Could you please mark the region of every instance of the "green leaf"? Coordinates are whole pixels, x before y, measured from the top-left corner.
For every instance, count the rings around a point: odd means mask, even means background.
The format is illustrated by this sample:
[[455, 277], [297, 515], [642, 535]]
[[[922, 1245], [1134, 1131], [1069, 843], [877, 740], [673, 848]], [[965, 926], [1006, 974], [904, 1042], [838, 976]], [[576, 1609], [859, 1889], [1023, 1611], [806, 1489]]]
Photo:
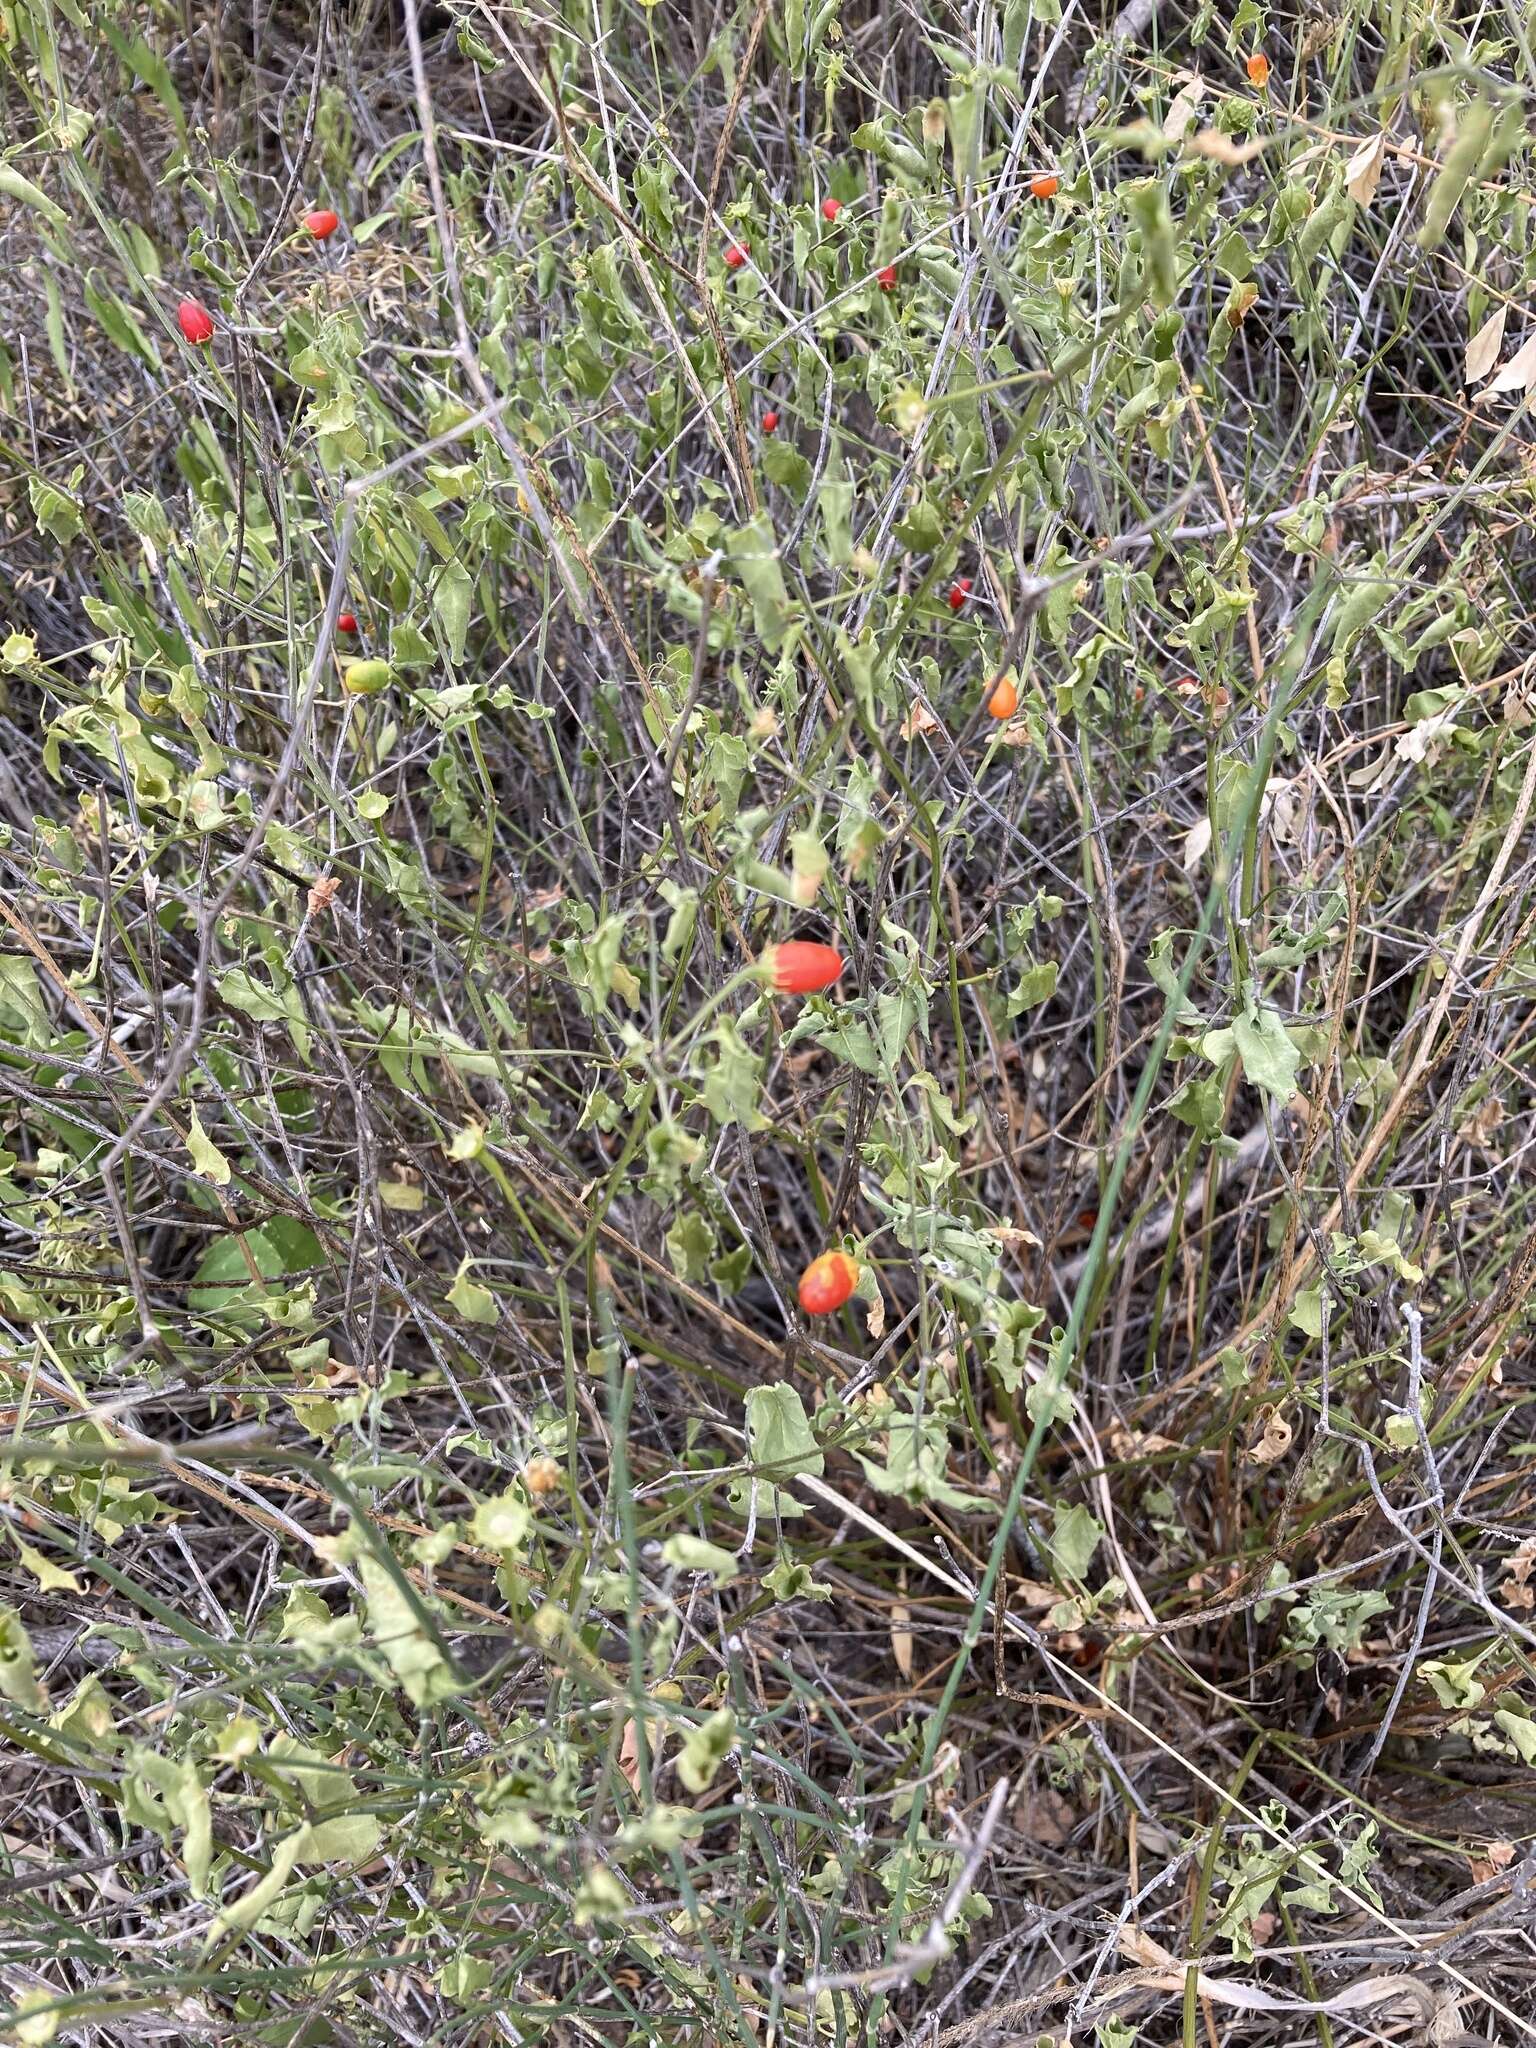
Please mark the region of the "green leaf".
[[67, 1592], [80, 1593], [81, 1583], [72, 1572], [55, 1564], [41, 1552], [24, 1541], [12, 1527], [10, 1532], [15, 1543], [21, 1562], [36, 1580], [41, 1591]]
[[880, 1056], [868, 1027], [857, 1019], [839, 1016], [829, 1019], [818, 1019], [809, 1029], [808, 1034], [837, 1056], [846, 1060], [861, 1072], [873, 1076], [880, 1072]]
[[855, 1454], [870, 1484], [880, 1493], [897, 1495], [914, 1503], [925, 1500], [938, 1502], [968, 1514], [996, 1514], [997, 1502], [963, 1492], [947, 1476], [949, 1450], [947, 1424], [929, 1408], [920, 1414], [893, 1413], [887, 1429], [888, 1454], [884, 1464], [856, 1449]]
[[1518, 1713], [1507, 1709], [1498, 1709], [1493, 1716], [1495, 1724], [1514, 1744], [1524, 1762], [1536, 1766], [1536, 1719], [1532, 1719], [1524, 1710]]
[[1084, 1581], [1095, 1554], [1104, 1534], [1103, 1525], [1080, 1503], [1064, 1508], [1058, 1504], [1054, 1510], [1054, 1526], [1046, 1545], [1058, 1569], [1066, 1576], [1080, 1582]]
[[571, 1916], [575, 1926], [581, 1928], [595, 1921], [621, 1921], [629, 1902], [629, 1896], [617, 1876], [602, 1863], [593, 1861], [586, 1869], [571, 1903]]
[[699, 1211], [690, 1209], [679, 1215], [666, 1233], [664, 1242], [669, 1260], [674, 1270], [691, 1285], [700, 1285], [710, 1277], [710, 1265], [718, 1250], [716, 1234], [708, 1218]]
[[477, 1957], [461, 1952], [453, 1957], [438, 1974], [437, 1989], [440, 1995], [456, 2004], [472, 2005], [497, 1975], [497, 1966], [491, 1960]]
[[265, 1753], [265, 1763], [282, 1782], [292, 1785], [310, 1813], [325, 1817], [312, 1821], [297, 1862], [357, 1864], [373, 1855], [383, 1832], [379, 1818], [371, 1813], [337, 1810], [354, 1808], [360, 1794], [354, 1779], [346, 1769], [289, 1735], [275, 1736]]
[[83, 521], [77, 501], [69, 494], [40, 477], [34, 476], [29, 481], [29, 496], [38, 529], [64, 546], [68, 545], [83, 531]]
[[758, 1106], [761, 1057], [744, 1042], [734, 1023], [728, 1020], [711, 1033], [717, 1056], [702, 1074], [701, 1093], [710, 1114], [722, 1127], [738, 1121], [748, 1130], [760, 1129], [766, 1121]]
[[[276, 1216], [260, 1227], [244, 1232], [245, 1243], [263, 1280], [281, 1279], [324, 1263], [319, 1241], [309, 1227], [287, 1216]], [[202, 1313], [224, 1309], [252, 1293], [253, 1284], [238, 1236], [226, 1236], [212, 1241], [195, 1271], [188, 1297], [189, 1306]]]
[[1171, 955], [1174, 933], [1169, 929], [1157, 933], [1148, 950], [1146, 958], [1147, 970], [1170, 1004], [1177, 1006], [1178, 1020], [1181, 1024], [1197, 1024], [1203, 1021], [1198, 1011], [1179, 987], [1179, 973], [1172, 963]]
[[467, 1258], [459, 1268], [455, 1279], [447, 1294], [447, 1301], [470, 1323], [485, 1326], [494, 1326], [499, 1320], [499, 1308], [497, 1298], [491, 1291], [468, 1276], [475, 1261]]
[[1289, 1325], [1313, 1340], [1320, 1340], [1322, 1332], [1322, 1296], [1320, 1288], [1316, 1287], [1299, 1291], [1287, 1317]]
[[687, 1533], [677, 1533], [665, 1540], [661, 1551], [666, 1562], [681, 1571], [710, 1573], [717, 1586], [727, 1583], [739, 1574], [738, 1560], [732, 1552]]
[[0, 197], [28, 207], [40, 214], [56, 227], [67, 228], [70, 224], [69, 216], [55, 201], [10, 164], [0, 164]]
[[16, 2043], [18, 2048], [41, 2048], [56, 2038], [60, 2017], [60, 1996], [45, 1983], [31, 1985], [22, 1990], [14, 2006], [8, 2037]]
[[810, 1565], [792, 1558], [789, 1553], [781, 1550], [775, 1563], [763, 1576], [763, 1583], [776, 1600], [783, 1602], [804, 1598], [817, 1602], [829, 1601], [833, 1596], [833, 1587], [815, 1579], [813, 1569]]
[[838, 452], [834, 450], [817, 493], [817, 508], [821, 523], [825, 550], [829, 561], [836, 567], [846, 566], [853, 556], [852, 515], [855, 485], [847, 476]]
[[13, 1608], [0, 1607], [0, 1696], [32, 1712], [41, 1713], [47, 1710], [47, 1699], [36, 1676], [34, 1650], [20, 1617]]
[[1033, 963], [1023, 969], [1018, 982], [1007, 998], [1005, 1015], [1009, 1020], [1049, 999], [1055, 993], [1060, 965], [1054, 960]]
[[218, 989], [221, 999], [256, 1021], [280, 1021], [285, 1014], [283, 1003], [275, 992], [267, 989], [243, 968], [232, 968], [219, 980]]
[[232, 1176], [230, 1164], [225, 1156], [207, 1135], [194, 1106], [190, 1115], [187, 1142], [193, 1164], [197, 1171], [218, 1186], [228, 1186]]
[[1468, 1711], [1477, 1707], [1487, 1695], [1487, 1688], [1476, 1676], [1478, 1667], [1490, 1653], [1490, 1646], [1486, 1646], [1465, 1659], [1424, 1659], [1417, 1667], [1419, 1674], [1429, 1682], [1442, 1708], [1454, 1711]]
[[193, 1897], [206, 1897], [212, 1849], [211, 1812], [207, 1793], [194, 1761], [171, 1759], [146, 1746], [135, 1746], [128, 1752], [120, 1794], [125, 1818], [152, 1829], [169, 1848], [179, 1832], [182, 1836], [181, 1852]]
[[433, 596], [434, 607], [454, 664], [458, 665], [463, 658], [470, 617], [474, 580], [459, 561], [452, 561], [445, 566], [437, 581]]
[[769, 441], [763, 451], [762, 462], [764, 473], [770, 482], [786, 490], [798, 502], [803, 500], [812, 472], [810, 462], [791, 443], [775, 439]]
[[259, 1022], [285, 1021], [296, 1049], [307, 1065], [312, 1035], [298, 987], [279, 968], [277, 985], [269, 989], [244, 968], [236, 967], [229, 970], [220, 980], [218, 988], [221, 999], [235, 1009]]
[[254, 1885], [218, 1913], [204, 1941], [205, 1952], [225, 1933], [242, 1931], [256, 1925], [279, 1898], [306, 1846], [311, 1830], [306, 1825], [276, 1844], [268, 1870]]
[[874, 1000], [875, 1021], [879, 1052], [885, 1069], [893, 1073], [903, 1056], [907, 1040], [917, 1022], [918, 1006], [914, 996], [906, 990], [879, 991]]
[[689, 1791], [699, 1794], [709, 1789], [719, 1767], [734, 1746], [736, 1739], [736, 1723], [734, 1715], [728, 1707], [722, 1707], [690, 1729], [677, 1762], [678, 1775]]
[[0, 1031], [8, 1023], [21, 1028], [22, 1043], [29, 1046], [46, 1046], [53, 1041], [53, 1028], [34, 968], [30, 960], [18, 955], [0, 955]]
[[409, 1698], [419, 1707], [430, 1706], [455, 1695], [460, 1689], [443, 1651], [422, 1625], [420, 1616], [386, 1567], [369, 1552], [358, 1556], [357, 1567], [366, 1598], [368, 1632]]
[[109, 289], [96, 283], [93, 275], [83, 287], [86, 304], [108, 335], [125, 352], [139, 358], [157, 373], [161, 367], [159, 352], [143, 331], [131, 310]]
[[750, 1389], [746, 1397], [747, 1436], [750, 1461], [777, 1479], [804, 1472], [820, 1476], [825, 1470], [824, 1455], [817, 1444], [799, 1392], [788, 1383], [778, 1382]]
[[1187, 1080], [1169, 1099], [1167, 1107], [1170, 1114], [1208, 1139], [1217, 1135], [1222, 1129], [1224, 1118], [1224, 1090], [1222, 1080], [1217, 1073]]
[[1245, 1011], [1232, 1025], [1233, 1043], [1242, 1060], [1245, 1075], [1251, 1084], [1263, 1090], [1280, 1103], [1287, 1103], [1295, 1092], [1299, 1055], [1278, 1012], [1267, 1006], [1257, 1012]]
[[765, 513], [730, 537], [730, 561], [752, 603], [757, 632], [768, 652], [778, 653], [788, 634], [791, 616], [790, 600], [781, 569], [772, 524]]
[[1177, 249], [1167, 190], [1159, 178], [1147, 178], [1125, 188], [1132, 219], [1141, 231], [1143, 256], [1147, 274], [1147, 294], [1157, 306], [1166, 306], [1172, 303], [1178, 292]]

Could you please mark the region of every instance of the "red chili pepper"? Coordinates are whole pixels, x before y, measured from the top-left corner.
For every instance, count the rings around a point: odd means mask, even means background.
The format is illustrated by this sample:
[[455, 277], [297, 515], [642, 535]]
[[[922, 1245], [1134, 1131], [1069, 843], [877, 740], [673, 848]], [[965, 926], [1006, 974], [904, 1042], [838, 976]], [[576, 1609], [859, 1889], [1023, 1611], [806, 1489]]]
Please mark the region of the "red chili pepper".
[[725, 250], [724, 259], [727, 268], [734, 271], [744, 266], [748, 259], [750, 244], [744, 241], [731, 243]]
[[310, 211], [304, 217], [303, 224], [312, 237], [318, 240], [328, 239], [340, 225], [338, 215], [327, 207]]
[[775, 433], [779, 424], [780, 416], [777, 410], [771, 408], [763, 413], [761, 425], [765, 434], [771, 434]]
[[349, 611], [343, 611], [337, 617], [337, 630], [350, 635], [358, 633], [358, 622], [355, 614]]
[[819, 1255], [803, 1272], [797, 1289], [800, 1306], [809, 1315], [823, 1315], [833, 1313], [847, 1302], [858, 1284], [859, 1269], [855, 1261], [842, 1251], [831, 1251]]
[[1043, 174], [1030, 179], [1029, 189], [1031, 196], [1038, 200], [1047, 200], [1055, 196], [1059, 189], [1059, 178], [1051, 174]]
[[188, 344], [199, 345], [212, 341], [215, 330], [213, 319], [206, 309], [195, 299], [189, 297], [181, 300], [177, 308], [177, 319], [181, 331]]
[[952, 612], [958, 613], [963, 609], [971, 594], [973, 587], [973, 579], [967, 576], [961, 576], [956, 579], [949, 590], [947, 600]]
[[898, 271], [896, 265], [888, 265], [879, 270], [876, 274], [876, 280], [879, 286], [883, 291], [890, 292], [896, 288], [898, 280]]
[[835, 948], [813, 942], [789, 941], [767, 947], [759, 962], [775, 990], [781, 993], [806, 994], [820, 991], [834, 984], [844, 970], [845, 962]]
[[829, 196], [822, 201], [821, 210], [824, 219], [830, 223], [835, 221], [842, 209], [841, 204], [835, 197]]

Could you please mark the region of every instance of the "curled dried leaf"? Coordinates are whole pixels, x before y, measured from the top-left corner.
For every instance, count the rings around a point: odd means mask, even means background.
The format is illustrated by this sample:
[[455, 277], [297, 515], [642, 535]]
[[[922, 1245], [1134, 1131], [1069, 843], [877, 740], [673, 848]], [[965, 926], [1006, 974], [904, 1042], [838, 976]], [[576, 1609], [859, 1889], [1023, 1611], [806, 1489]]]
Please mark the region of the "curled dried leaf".
[[1258, 1429], [1248, 1444], [1246, 1455], [1250, 1462], [1263, 1466], [1273, 1464], [1285, 1456], [1291, 1445], [1294, 1433], [1292, 1426], [1275, 1404], [1265, 1403], [1258, 1412]]

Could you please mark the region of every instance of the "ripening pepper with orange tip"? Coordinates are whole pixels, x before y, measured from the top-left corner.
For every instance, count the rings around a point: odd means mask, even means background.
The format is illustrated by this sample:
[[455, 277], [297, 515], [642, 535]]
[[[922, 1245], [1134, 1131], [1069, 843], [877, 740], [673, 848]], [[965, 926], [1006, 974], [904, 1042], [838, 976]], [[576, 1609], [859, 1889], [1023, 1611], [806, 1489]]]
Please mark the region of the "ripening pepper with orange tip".
[[801, 1308], [808, 1315], [833, 1314], [849, 1300], [858, 1284], [859, 1268], [853, 1259], [841, 1251], [830, 1251], [821, 1254], [806, 1267], [799, 1281], [798, 1297]]

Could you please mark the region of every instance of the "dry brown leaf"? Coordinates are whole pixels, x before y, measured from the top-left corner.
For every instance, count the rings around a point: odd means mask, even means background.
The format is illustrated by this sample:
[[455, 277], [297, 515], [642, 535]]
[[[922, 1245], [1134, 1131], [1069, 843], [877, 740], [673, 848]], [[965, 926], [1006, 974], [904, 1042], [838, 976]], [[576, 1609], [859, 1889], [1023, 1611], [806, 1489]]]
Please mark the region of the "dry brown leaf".
[[1181, 859], [1181, 865], [1185, 873], [1191, 872], [1198, 864], [1210, 847], [1213, 831], [1210, 819], [1206, 817], [1197, 821], [1184, 836]]
[[990, 1226], [987, 1233], [1000, 1243], [1008, 1247], [1021, 1246], [1040, 1248], [1042, 1242], [1036, 1234], [1020, 1226], [1000, 1224]]
[[[1474, 1113], [1458, 1127], [1457, 1135], [1465, 1143], [1487, 1149], [1495, 1147], [1506, 1113], [1506, 1106], [1501, 1096], [1491, 1093], [1484, 1097]], [[1536, 1552], [1536, 1542], [1531, 1548]]]
[[872, 1301], [868, 1303], [866, 1310], [866, 1329], [869, 1336], [877, 1340], [883, 1336], [885, 1330], [886, 1312], [883, 1296], [877, 1291]]
[[937, 716], [922, 699], [915, 697], [899, 729], [900, 736], [905, 740], [910, 740], [921, 734], [941, 730], [941, 723]]
[[1122, 1462], [1131, 1462], [1135, 1460], [1180, 1451], [1183, 1446], [1160, 1434], [1129, 1428], [1117, 1423], [1112, 1427], [1108, 1440], [1115, 1457]]
[[1508, 307], [1501, 304], [1470, 339], [1465, 352], [1464, 367], [1464, 381], [1469, 386], [1481, 382], [1491, 371], [1497, 359], [1502, 343]]
[[1078, 1815], [1060, 1793], [1048, 1786], [1027, 1790], [1014, 1804], [1012, 1813], [1013, 1825], [1030, 1841], [1047, 1847], [1062, 1848], [1069, 1842]]
[[1536, 376], [1536, 330], [1533, 330], [1516, 354], [1505, 364], [1488, 388], [1490, 394], [1525, 391]]
[[1494, 1841], [1486, 1844], [1481, 1855], [1468, 1855], [1467, 1861], [1474, 1884], [1482, 1884], [1509, 1867], [1516, 1854], [1515, 1844], [1505, 1841]]
[[996, 744], [1013, 749], [1020, 749], [1032, 746], [1034, 741], [1027, 722], [1020, 717], [1005, 723], [993, 736]]
[[1536, 1608], [1536, 1585], [1532, 1582], [1536, 1567], [1536, 1536], [1525, 1540], [1504, 1562], [1505, 1577], [1498, 1590], [1498, 1597], [1504, 1607], [1512, 1611], [1529, 1612]]
[[1345, 183], [1348, 194], [1362, 209], [1372, 205], [1387, 154], [1387, 136], [1383, 131], [1359, 144], [1350, 157], [1346, 170]]
[[340, 878], [324, 873], [316, 879], [309, 889], [307, 896], [307, 912], [310, 918], [317, 917], [332, 904], [340, 887]]
[[618, 1758], [618, 1769], [635, 1793], [639, 1795], [639, 1729], [637, 1721], [631, 1718], [624, 1724]]

